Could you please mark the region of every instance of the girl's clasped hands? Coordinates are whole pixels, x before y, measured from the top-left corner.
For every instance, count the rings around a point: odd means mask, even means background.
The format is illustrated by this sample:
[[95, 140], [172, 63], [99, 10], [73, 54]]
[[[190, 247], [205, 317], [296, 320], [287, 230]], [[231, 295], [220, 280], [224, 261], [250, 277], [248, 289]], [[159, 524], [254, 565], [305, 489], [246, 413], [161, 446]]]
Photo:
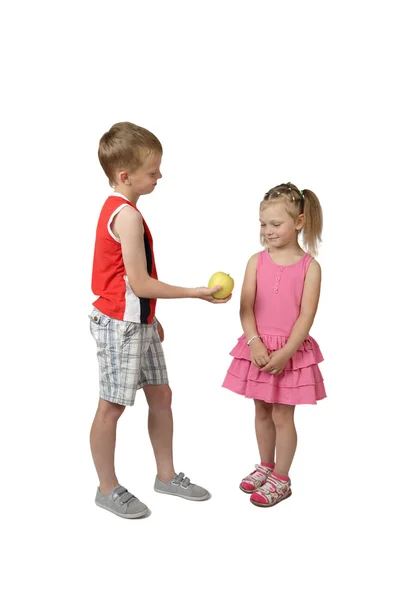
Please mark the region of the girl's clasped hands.
[[284, 348], [278, 350], [270, 353], [266, 347], [260, 339], [254, 339], [250, 345], [250, 350], [251, 362], [262, 371], [266, 371], [274, 375], [278, 375], [282, 373], [290, 357]]

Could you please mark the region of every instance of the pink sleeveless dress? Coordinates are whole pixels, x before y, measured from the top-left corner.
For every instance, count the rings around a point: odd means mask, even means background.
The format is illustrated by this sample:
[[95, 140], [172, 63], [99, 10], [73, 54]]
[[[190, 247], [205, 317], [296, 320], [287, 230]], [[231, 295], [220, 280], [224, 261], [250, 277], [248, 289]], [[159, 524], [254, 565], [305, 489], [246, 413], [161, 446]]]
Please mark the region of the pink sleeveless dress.
[[[313, 404], [326, 397], [323, 380], [318, 364], [324, 360], [317, 342], [309, 335], [287, 364], [281, 375], [273, 375], [254, 366], [250, 359], [250, 349], [243, 334], [230, 354], [234, 357], [223, 383], [223, 387], [249, 398], [258, 399], [267, 402], [293, 405], [304, 404]], [[306, 254], [298, 262], [287, 266], [279, 265], [272, 261], [267, 249], [266, 250], [259, 253], [257, 268], [257, 288], [254, 309], [258, 333], [269, 352], [276, 351], [284, 346], [300, 313], [304, 282], [308, 267], [313, 259], [312, 255]]]

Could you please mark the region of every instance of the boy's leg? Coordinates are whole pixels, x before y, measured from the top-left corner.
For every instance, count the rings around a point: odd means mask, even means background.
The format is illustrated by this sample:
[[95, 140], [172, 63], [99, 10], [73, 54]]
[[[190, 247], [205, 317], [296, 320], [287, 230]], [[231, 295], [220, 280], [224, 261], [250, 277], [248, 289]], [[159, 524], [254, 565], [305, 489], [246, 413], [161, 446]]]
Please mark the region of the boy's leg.
[[146, 330], [141, 324], [113, 319], [94, 309], [91, 315], [91, 332], [96, 341], [99, 364], [100, 384], [100, 400], [90, 433], [90, 441], [93, 458], [100, 482], [95, 499], [96, 505], [123, 518], [138, 518], [148, 514], [148, 507], [121, 485], [119, 485], [114, 466], [114, 461], [117, 423], [126, 406], [133, 406], [138, 384], [142, 351]]
[[149, 417], [148, 421], [149, 433], [157, 465], [157, 474], [154, 486], [156, 492], [178, 496], [191, 500], [201, 501], [209, 499], [210, 495], [206, 489], [190, 482], [183, 472], [176, 474], [173, 463], [172, 439], [173, 435], [173, 420], [171, 406], [171, 390], [168, 384], [168, 379], [164, 356], [159, 335], [157, 331], [157, 321], [155, 320], [150, 331], [150, 344], [142, 358], [141, 365], [141, 376], [138, 386], [143, 388], [149, 407]]
[[118, 483], [114, 468], [114, 459], [117, 421], [124, 410], [125, 406], [100, 399], [98, 408], [91, 429], [90, 438], [92, 454], [100, 483], [96, 495], [95, 501], [96, 505], [121, 517], [131, 519], [143, 517], [148, 515], [148, 507], [126, 489]]
[[145, 385], [143, 389], [149, 406], [148, 425], [149, 434], [155, 457], [157, 468], [157, 476], [162, 482], [167, 482], [174, 478], [176, 474], [174, 469], [173, 460], [172, 440], [173, 436], [173, 419], [171, 405], [172, 393], [168, 384], [162, 384], [160, 385]]
[[90, 434], [90, 440], [91, 450], [94, 462], [99, 479], [99, 486], [101, 494], [108, 494], [114, 487], [118, 485], [118, 480], [115, 473], [114, 462], [117, 423], [125, 408], [125, 406], [110, 402], [100, 399], [97, 411], [92, 426]]
[[173, 463], [172, 441], [173, 433], [173, 420], [171, 406], [171, 390], [168, 384], [148, 384], [143, 387], [149, 407], [149, 418], [148, 422], [150, 438], [153, 448], [157, 466], [157, 475], [154, 488], [157, 492], [178, 496], [190, 500], [200, 501], [210, 499], [210, 494], [206, 489], [196, 484], [191, 483], [189, 478], [182, 473], [176, 474]]

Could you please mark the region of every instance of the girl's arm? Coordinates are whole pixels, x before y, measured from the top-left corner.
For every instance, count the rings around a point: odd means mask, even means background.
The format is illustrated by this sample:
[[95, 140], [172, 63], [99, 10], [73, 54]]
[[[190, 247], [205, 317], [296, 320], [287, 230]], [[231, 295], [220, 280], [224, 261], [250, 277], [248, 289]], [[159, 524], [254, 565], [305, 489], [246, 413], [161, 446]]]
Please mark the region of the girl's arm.
[[250, 355], [252, 363], [259, 368], [263, 367], [268, 364], [269, 358], [267, 349], [259, 337], [253, 337], [258, 335], [257, 327], [254, 312], [254, 305], [256, 293], [257, 281], [257, 270], [258, 252], [249, 259], [246, 269], [241, 293], [240, 312], [240, 318], [244, 334], [247, 340], [254, 338], [250, 343]]
[[247, 340], [251, 339], [254, 336], [258, 336], [258, 334], [254, 312], [254, 305], [256, 293], [256, 279], [258, 254], [254, 254], [249, 260], [246, 269], [241, 292], [240, 307], [240, 318], [244, 334]]
[[318, 262], [314, 259], [310, 264], [305, 279], [300, 314], [294, 325], [289, 338], [283, 349], [290, 359], [297, 350], [307, 337], [313, 323], [317, 310], [320, 296], [321, 278], [321, 268]]

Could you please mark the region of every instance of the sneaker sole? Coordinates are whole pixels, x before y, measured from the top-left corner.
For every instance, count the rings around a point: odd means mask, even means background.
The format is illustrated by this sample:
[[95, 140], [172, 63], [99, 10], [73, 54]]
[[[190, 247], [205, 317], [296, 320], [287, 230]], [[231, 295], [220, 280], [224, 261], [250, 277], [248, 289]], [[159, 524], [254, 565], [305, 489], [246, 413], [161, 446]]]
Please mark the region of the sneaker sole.
[[99, 503], [95, 501], [95, 504], [99, 507], [112, 513], [122, 518], [131, 519], [139, 518], [145, 516], [149, 511], [148, 507], [146, 510], [145, 510], [138, 513], [132, 515], [122, 514], [108, 507], [106, 507]]
[[269, 504], [261, 503], [254, 501], [250, 499], [250, 502], [254, 505], [261, 507], [272, 507], [276, 505], [280, 502], [288, 498], [292, 495], [292, 491], [290, 489], [290, 491], [287, 495], [283, 497], [273, 504]]
[[170, 495], [184, 499], [194, 501], [204, 501], [210, 498], [211, 498], [211, 494], [209, 493], [208, 492], [206, 496], [195, 498], [197, 497], [192, 497], [186, 496], [172, 492], [158, 490], [158, 489], [154, 488], [154, 491], [158, 493]]

